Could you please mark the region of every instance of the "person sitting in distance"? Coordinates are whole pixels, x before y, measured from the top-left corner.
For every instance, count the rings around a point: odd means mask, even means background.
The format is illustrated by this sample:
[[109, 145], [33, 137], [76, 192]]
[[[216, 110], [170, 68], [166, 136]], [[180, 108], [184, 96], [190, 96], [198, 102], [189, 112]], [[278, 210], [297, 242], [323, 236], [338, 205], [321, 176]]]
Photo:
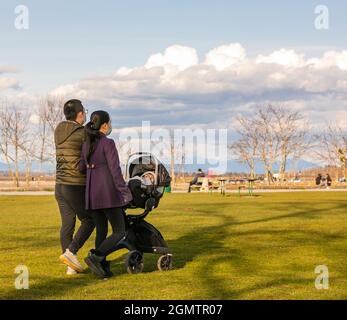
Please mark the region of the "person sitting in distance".
[[198, 182], [198, 179], [202, 177], [202, 178], [205, 177], [205, 173], [201, 170], [203, 169], [198, 169], [198, 170], [194, 176], [193, 180], [191, 182], [190, 180], [188, 192], [189, 194], [191, 191], [191, 187], [194, 185], [200, 185], [202, 184]]

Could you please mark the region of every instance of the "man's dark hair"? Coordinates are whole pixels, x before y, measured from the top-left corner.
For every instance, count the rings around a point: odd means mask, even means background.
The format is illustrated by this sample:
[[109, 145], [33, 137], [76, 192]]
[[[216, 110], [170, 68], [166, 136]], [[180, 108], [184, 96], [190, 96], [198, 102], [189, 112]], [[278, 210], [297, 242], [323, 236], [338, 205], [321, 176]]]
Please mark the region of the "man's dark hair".
[[64, 113], [66, 120], [75, 121], [79, 112], [83, 112], [84, 110], [84, 108], [81, 101], [76, 99], [74, 99], [67, 101], [64, 105]]

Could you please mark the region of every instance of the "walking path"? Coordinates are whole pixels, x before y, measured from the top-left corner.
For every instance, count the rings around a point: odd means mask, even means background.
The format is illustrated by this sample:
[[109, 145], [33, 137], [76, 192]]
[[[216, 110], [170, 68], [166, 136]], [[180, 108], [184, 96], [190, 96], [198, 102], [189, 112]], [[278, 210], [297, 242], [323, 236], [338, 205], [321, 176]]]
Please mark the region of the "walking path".
[[18, 191], [14, 191], [8, 192], [0, 191], [0, 196], [47, 196], [54, 195], [54, 192], [46, 191], [21, 191], [23, 192]]
[[[252, 192], [257, 193], [283, 193], [304, 192], [347, 192], [347, 189], [256, 189]], [[54, 195], [54, 192], [45, 191], [41, 191], [13, 192], [6, 192], [0, 191], [0, 196], [50, 196]], [[231, 193], [229, 194], [235, 193], [235, 194], [239, 192], [238, 190], [227, 190], [226, 193]], [[187, 193], [187, 191], [174, 191], [171, 193]], [[241, 191], [241, 194], [248, 194], [248, 193], [247, 189], [246, 191]], [[198, 191], [194, 192], [194, 191], [191, 193], [203, 193]], [[215, 191], [212, 193], [220, 193], [220, 191]]]
[[[254, 194], [259, 193], [285, 193], [304, 192], [347, 192], [347, 189], [254, 189], [253, 192]], [[238, 194], [240, 190], [226, 190], [226, 194], [227, 193], [233, 194], [232, 193]], [[241, 190], [241, 194], [248, 194], [249, 192], [246, 188], [245, 190]], [[187, 193], [187, 191], [182, 190], [180, 191], [173, 191], [173, 193]], [[213, 193], [220, 193], [220, 190], [214, 190]], [[192, 191], [192, 193], [201, 193], [203, 192], [196, 191]]]

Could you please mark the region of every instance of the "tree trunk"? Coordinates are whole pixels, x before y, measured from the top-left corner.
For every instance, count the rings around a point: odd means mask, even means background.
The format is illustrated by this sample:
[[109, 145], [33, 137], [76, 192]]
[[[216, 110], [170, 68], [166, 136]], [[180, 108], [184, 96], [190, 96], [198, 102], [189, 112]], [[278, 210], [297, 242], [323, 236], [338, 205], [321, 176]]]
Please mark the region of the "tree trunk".
[[272, 180], [271, 176], [271, 172], [270, 169], [267, 168], [266, 171], [266, 176], [268, 184], [269, 186], [271, 184]]
[[287, 158], [285, 157], [283, 158], [282, 158], [280, 166], [279, 174], [280, 176], [280, 180], [281, 182], [285, 180], [286, 168]]
[[254, 161], [251, 161], [250, 166], [250, 179], [255, 179], [255, 165]]
[[171, 180], [173, 187], [175, 184], [175, 149], [173, 145], [171, 144], [170, 149], [172, 150], [170, 150], [171, 155], [170, 164], [171, 176]]
[[11, 165], [7, 154], [3, 155], [5, 156], [5, 160], [8, 168], [8, 172], [11, 179], [14, 184], [15, 182], [15, 180]]
[[253, 168], [251, 168], [250, 173], [250, 179], [254, 179], [255, 177], [255, 169]]
[[18, 150], [18, 146], [15, 146], [15, 179], [16, 187], [19, 187], [19, 181], [20, 177], [19, 170], [19, 163], [18, 165], [19, 159]]
[[31, 163], [29, 155], [26, 155], [26, 185], [28, 189], [30, 187], [30, 183], [31, 169]]

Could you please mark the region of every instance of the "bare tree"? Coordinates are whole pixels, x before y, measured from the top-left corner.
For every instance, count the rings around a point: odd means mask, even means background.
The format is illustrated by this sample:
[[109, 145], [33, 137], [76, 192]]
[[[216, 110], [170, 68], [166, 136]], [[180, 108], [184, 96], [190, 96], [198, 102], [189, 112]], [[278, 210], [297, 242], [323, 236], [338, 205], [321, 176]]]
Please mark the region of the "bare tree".
[[255, 166], [258, 153], [257, 154], [258, 147], [259, 141], [258, 143], [258, 138], [255, 126], [253, 124], [253, 120], [246, 117], [238, 117], [239, 129], [238, 127], [237, 132], [240, 137], [237, 141], [230, 146], [230, 150], [232, 150], [238, 158], [240, 162], [244, 163], [248, 166], [250, 173], [250, 178], [253, 179], [255, 178]]
[[21, 140], [22, 115], [18, 109], [14, 106], [12, 106], [10, 112], [10, 117], [6, 120], [8, 120], [7, 125], [9, 132], [9, 138], [10, 146], [12, 150], [12, 154], [11, 159], [13, 160], [15, 185], [19, 188], [19, 182], [20, 176], [19, 169], [20, 153], [20, 147], [22, 142]]
[[281, 144], [276, 126], [276, 120], [274, 115], [272, 106], [269, 105], [264, 108], [258, 110], [252, 123], [254, 125], [255, 129], [258, 139], [258, 153], [260, 158], [263, 163], [267, 180], [270, 184], [273, 180], [273, 175], [272, 173], [273, 167], [278, 158]]
[[22, 160], [26, 163], [26, 172], [30, 174], [30, 165], [31, 161], [29, 161], [33, 154], [32, 149], [34, 139], [30, 136], [29, 119], [28, 113], [21, 109], [16, 105], [7, 106], [7, 104], [1, 111], [1, 136], [2, 140], [1, 144], [1, 148], [7, 163], [11, 177], [12, 177], [16, 186], [19, 187], [20, 175], [20, 164]]
[[11, 155], [11, 132], [10, 128], [8, 124], [12, 122], [12, 114], [9, 109], [7, 105], [3, 103], [0, 110], [0, 150], [6, 162], [8, 169], [8, 173], [12, 181], [13, 180], [14, 182], [14, 174], [12, 166], [14, 161], [14, 160]]
[[121, 162], [121, 165], [123, 169], [124, 175], [125, 173], [126, 164], [129, 158], [135, 151], [132, 146], [131, 141], [130, 139], [126, 140], [122, 140], [116, 139], [116, 146], [119, 153], [120, 158]]
[[56, 96], [48, 96], [40, 100], [38, 114], [38, 130], [35, 130], [31, 125], [28, 112], [18, 104], [14, 104], [2, 103], [0, 110], [0, 151], [7, 164], [9, 175], [17, 187], [19, 186], [21, 165], [25, 164], [25, 175], [28, 186], [31, 173], [31, 167], [33, 159], [39, 159], [41, 171], [43, 163], [54, 158], [54, 146], [53, 135], [56, 125], [62, 120], [63, 116], [62, 108], [63, 98]]
[[30, 184], [31, 172], [32, 161], [36, 158], [36, 148], [35, 139], [33, 135], [33, 131], [29, 128], [28, 127], [24, 127], [22, 131], [23, 139], [21, 144], [20, 147], [22, 151], [23, 155], [23, 159], [25, 163], [25, 177], [27, 188]]
[[175, 175], [175, 151], [176, 149], [174, 139], [174, 137], [171, 133], [170, 138], [170, 167], [171, 177], [172, 185], [175, 185], [176, 178]]
[[297, 112], [281, 107], [276, 107], [270, 104], [262, 108], [259, 108], [252, 118], [244, 116], [238, 118], [239, 126], [237, 130], [239, 138], [230, 148], [238, 155], [239, 159], [249, 167], [250, 171], [250, 176], [253, 178], [255, 174], [255, 164], [257, 159], [262, 160], [267, 178], [269, 184], [272, 180], [272, 171], [275, 163], [279, 163], [279, 167], [280, 179], [284, 179], [287, 165], [290, 156], [294, 162], [302, 156], [310, 146], [309, 131], [309, 127], [302, 116]]
[[64, 98], [61, 96], [56, 96], [48, 95], [39, 99], [38, 106], [38, 117], [39, 121], [38, 126], [38, 135], [40, 139], [38, 157], [40, 164], [40, 172], [44, 171], [43, 170], [43, 164], [46, 162], [53, 161], [55, 156], [54, 139], [54, 131], [59, 122], [63, 121], [63, 108]]
[[292, 111], [286, 108], [280, 107], [275, 107], [271, 105], [268, 108], [268, 112], [272, 114], [275, 121], [273, 125], [276, 132], [279, 143], [279, 175], [281, 180], [285, 180], [285, 176], [288, 159], [292, 156], [293, 163], [300, 159], [303, 154], [310, 148], [309, 127], [308, 123], [300, 113], [296, 111]]
[[46, 119], [50, 130], [53, 132], [58, 124], [64, 119], [63, 108], [64, 100], [65, 100], [63, 96], [57, 95], [49, 95], [45, 97]]
[[347, 136], [339, 126], [332, 124], [328, 124], [325, 131], [315, 136], [317, 142], [316, 146], [316, 150], [315, 154], [317, 158], [331, 166], [337, 167], [341, 167], [343, 171], [344, 177], [346, 179], [346, 168], [347, 164], [346, 160], [347, 156]]
[[339, 158], [342, 169], [343, 174], [343, 178], [346, 179], [347, 163], [347, 148], [343, 149], [340, 149], [338, 150], [339, 154]]
[[[152, 149], [156, 150], [155, 154], [162, 159], [165, 158], [168, 164], [170, 162], [170, 172], [172, 185], [175, 185], [176, 180], [175, 166], [178, 160], [177, 156], [178, 156], [179, 145], [175, 139], [174, 129], [168, 128], [169, 134], [164, 140], [164, 137], [160, 137], [157, 139], [151, 140], [150, 144]], [[181, 151], [184, 153], [184, 150]]]
[[185, 163], [186, 159], [185, 148], [185, 142], [183, 139], [181, 146], [180, 145], [181, 149], [180, 169], [179, 172], [180, 178], [183, 179], [185, 178]]

